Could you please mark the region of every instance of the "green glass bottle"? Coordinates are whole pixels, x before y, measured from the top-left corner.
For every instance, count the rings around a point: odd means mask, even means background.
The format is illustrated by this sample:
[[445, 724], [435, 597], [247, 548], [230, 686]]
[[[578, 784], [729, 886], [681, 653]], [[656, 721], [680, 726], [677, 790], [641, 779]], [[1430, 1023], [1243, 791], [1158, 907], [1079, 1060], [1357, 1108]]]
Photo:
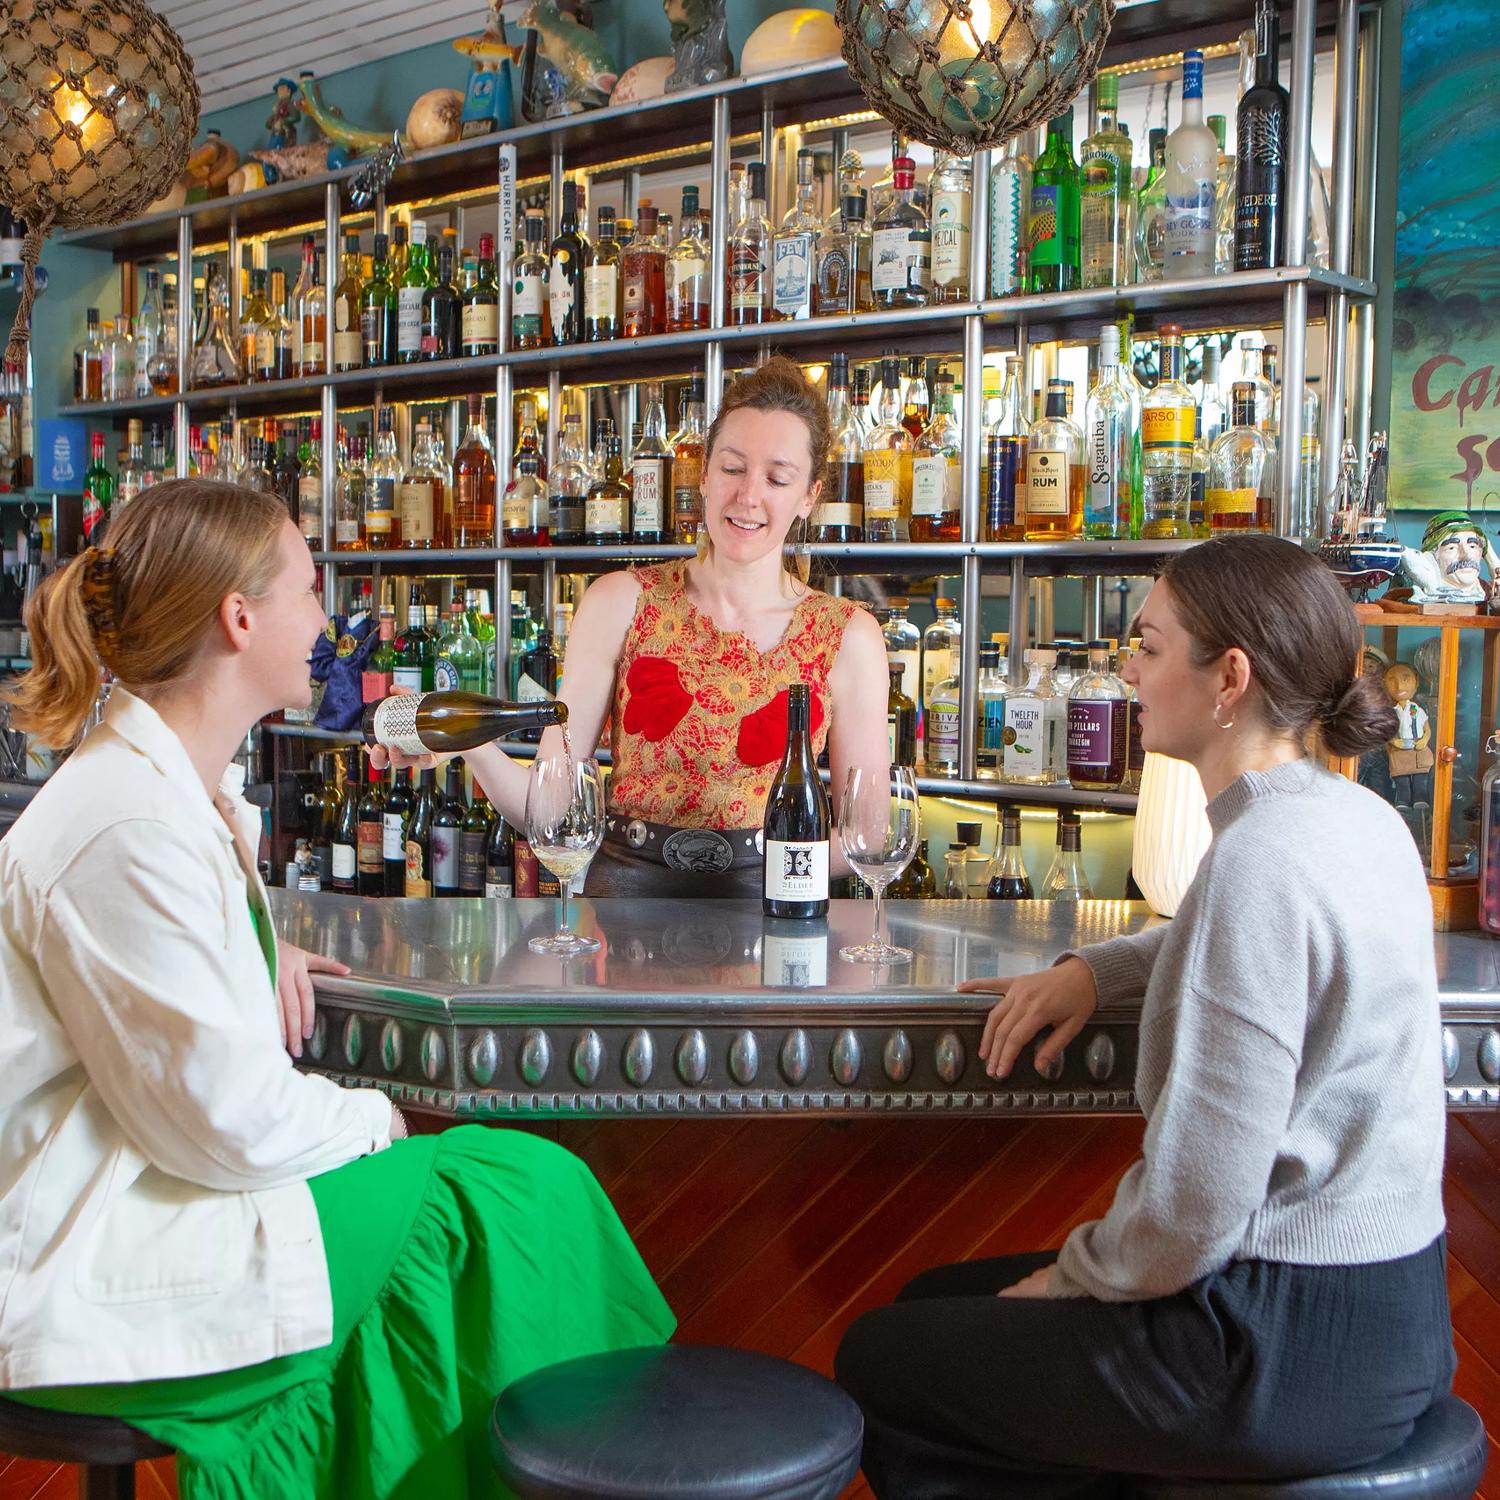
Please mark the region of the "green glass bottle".
[[1069, 291], [1080, 286], [1080, 190], [1078, 169], [1072, 154], [1073, 114], [1071, 108], [1050, 123], [1046, 148], [1033, 166], [1030, 224], [1030, 291], [1034, 293]]

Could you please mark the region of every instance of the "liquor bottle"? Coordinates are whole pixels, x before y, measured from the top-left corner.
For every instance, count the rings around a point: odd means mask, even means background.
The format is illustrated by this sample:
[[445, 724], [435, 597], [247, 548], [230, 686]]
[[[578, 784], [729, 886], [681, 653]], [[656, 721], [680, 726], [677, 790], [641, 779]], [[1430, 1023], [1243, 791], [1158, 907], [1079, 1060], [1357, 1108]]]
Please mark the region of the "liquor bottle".
[[394, 612], [388, 607], [382, 607], [379, 615], [377, 645], [367, 658], [361, 672], [361, 702], [366, 703], [375, 702], [390, 694], [394, 678], [395, 656], [394, 642], [395, 634]]
[[406, 863], [403, 894], [410, 899], [432, 897], [431, 826], [435, 811], [435, 770], [429, 767], [421, 769], [418, 787], [407, 826], [405, 847]]
[[923, 748], [925, 769], [930, 776], [957, 777], [960, 769], [960, 721], [961, 683], [955, 671], [936, 682], [926, 699], [923, 717]]
[[[133, 394], [138, 398], [149, 397], [153, 392], [150, 376], [150, 365], [161, 343], [162, 327], [162, 294], [160, 288], [160, 272], [154, 268], [148, 268], [145, 273], [145, 289], [134, 325], [134, 358], [135, 380]], [[0, 215], [8, 214], [8, 210], [0, 209]]]
[[666, 328], [665, 290], [666, 253], [658, 237], [658, 210], [648, 199], [642, 199], [639, 205], [636, 234], [621, 252], [622, 306], [621, 332], [624, 337], [642, 337], [664, 332]]
[[1212, 532], [1267, 531], [1274, 530], [1275, 445], [1254, 423], [1255, 389], [1250, 382], [1236, 382], [1232, 388], [1232, 419], [1230, 427], [1215, 440], [1210, 451], [1206, 504], [1208, 524]]
[[500, 291], [496, 278], [496, 266], [493, 235], [483, 233], [480, 237], [477, 276], [466, 288], [462, 296], [461, 331], [461, 348], [464, 356], [485, 356], [497, 353], [499, 345], [499, 325], [498, 320]]
[[506, 489], [503, 499], [503, 542], [506, 547], [542, 547], [550, 544], [550, 507], [546, 487], [538, 476], [538, 464], [535, 455], [523, 453], [517, 461], [516, 477]]
[[671, 441], [672, 539], [680, 543], [694, 544], [703, 519], [702, 487], [705, 441], [704, 424], [704, 387], [702, 377], [693, 375], [686, 386], [679, 405], [680, 428]]
[[1289, 113], [1289, 95], [1278, 79], [1279, 16], [1275, 0], [1257, 0], [1255, 15], [1255, 82], [1239, 101], [1237, 117], [1238, 154], [1236, 167], [1234, 261], [1235, 271], [1256, 270], [1279, 266], [1284, 262], [1284, 218], [1282, 205]]
[[893, 163], [893, 192], [884, 210], [875, 214], [872, 230], [872, 296], [877, 309], [888, 310], [926, 305], [932, 296], [931, 234], [927, 213], [916, 201], [914, 163], [910, 157], [900, 156]]
[[476, 779], [473, 798], [463, 812], [458, 835], [458, 858], [459, 894], [464, 897], [481, 897], [485, 896], [486, 846], [491, 827], [497, 818], [494, 810]]
[[1139, 191], [1136, 203], [1136, 280], [1140, 282], [1161, 281], [1164, 274], [1166, 218], [1165, 183], [1166, 131], [1153, 127], [1149, 132], [1150, 164], [1148, 174]]
[[1097, 80], [1098, 113], [1094, 130], [1081, 147], [1080, 196], [1080, 235], [1081, 283], [1086, 289], [1126, 285], [1134, 268], [1134, 250], [1131, 234], [1131, 209], [1133, 205], [1132, 142], [1118, 129], [1119, 77], [1113, 73], [1100, 73]]
[[404, 773], [393, 768], [390, 789], [386, 794], [382, 811], [382, 860], [383, 892], [388, 898], [405, 896], [406, 878], [406, 843], [408, 823], [412, 809], [413, 795], [410, 783], [410, 773]]
[[202, 332], [193, 350], [191, 367], [193, 387], [200, 388], [239, 383], [244, 378], [239, 358], [230, 334], [228, 308], [228, 290], [218, 264], [215, 260], [209, 264], [206, 287], [207, 313]]
[[547, 347], [552, 343], [547, 291], [548, 259], [544, 249], [545, 219], [540, 213], [528, 213], [524, 220], [525, 247], [515, 261], [512, 303], [511, 347], [520, 350]]
[[1143, 538], [1185, 538], [1191, 536], [1190, 510], [1193, 450], [1196, 431], [1196, 405], [1190, 389], [1183, 383], [1183, 351], [1181, 329], [1172, 323], [1160, 327], [1160, 381], [1143, 399], [1141, 421], [1143, 481]]
[[1067, 415], [1070, 383], [1057, 379], [1049, 380], [1044, 419], [1032, 426], [1029, 432], [1026, 465], [1025, 540], [1030, 541], [1063, 541], [1077, 538], [1082, 528], [1085, 475], [1083, 433]]
[[962, 628], [953, 599], [939, 596], [935, 601], [935, 619], [921, 635], [921, 706], [925, 717], [930, 713], [932, 701], [940, 685], [959, 674]]
[[396, 503], [397, 491], [402, 475], [394, 432], [393, 408], [383, 405], [378, 412], [374, 455], [368, 466], [364, 491], [363, 533], [366, 546], [371, 550], [391, 549], [401, 545]]
[[937, 374], [933, 419], [915, 441], [912, 451], [912, 486], [910, 540], [917, 543], [961, 540], [962, 462], [961, 432], [953, 412], [953, 377], [945, 371]]
[[464, 603], [455, 598], [450, 610], [448, 626], [435, 647], [433, 677], [435, 691], [478, 693], [484, 689], [484, 649], [469, 627]]
[[1021, 148], [1021, 138], [1018, 134], [1006, 141], [991, 171], [989, 296], [998, 297], [1025, 294], [1029, 287], [1029, 255], [1032, 164]]
[[1008, 806], [1001, 810], [999, 822], [999, 845], [992, 863], [987, 889], [987, 899], [1002, 900], [1033, 900], [1033, 886], [1025, 865], [1021, 847], [1020, 808]]
[[817, 266], [814, 289], [814, 312], [818, 317], [872, 310], [874, 305], [870, 279], [870, 237], [865, 221], [866, 198], [861, 190], [846, 195], [833, 224], [824, 227], [816, 246]]
[[427, 690], [415, 694], [399, 693], [364, 709], [361, 730], [365, 743], [395, 749], [412, 756], [461, 752], [528, 730], [566, 724], [567, 706], [556, 698], [515, 703], [470, 692], [438, 692]]
[[95, 534], [107, 519], [114, 502], [115, 490], [115, 479], [105, 463], [105, 433], [97, 431], [91, 435], [91, 462], [84, 475], [83, 526], [85, 541], [91, 543], [95, 540]]
[[433, 283], [428, 262], [428, 230], [425, 220], [415, 219], [410, 226], [410, 242], [405, 266], [397, 285], [397, 363], [414, 363], [422, 359], [423, 304], [426, 291]]
[[[853, 542], [863, 540], [865, 531], [864, 468], [862, 441], [849, 400], [849, 367], [847, 354], [835, 353], [831, 360], [828, 381], [828, 407], [831, 436], [828, 459], [823, 478], [823, 486], [810, 519], [810, 538], [817, 543]], [[679, 540], [692, 540], [683, 536], [679, 531]]]
[[598, 231], [590, 243], [584, 275], [585, 336], [590, 341], [603, 341], [617, 338], [620, 326], [620, 264], [622, 247], [617, 235], [614, 209], [600, 207]]
[[1087, 790], [1116, 790], [1124, 779], [1127, 736], [1127, 702], [1123, 683], [1109, 670], [1109, 642], [1095, 639], [1088, 644], [1088, 671], [1073, 684], [1067, 696], [1067, 772], [1070, 785]]
[[322, 426], [320, 417], [308, 421], [305, 440], [299, 445], [298, 468], [298, 496], [297, 519], [304, 539], [311, 550], [320, 550], [323, 546]]
[[557, 347], [583, 341], [584, 295], [583, 272], [588, 246], [578, 227], [577, 204], [577, 185], [570, 181], [563, 183], [559, 230], [550, 247], [548, 287], [551, 341]]
[[815, 765], [809, 723], [809, 688], [798, 681], [787, 688], [787, 745], [782, 760], [769, 789], [763, 826], [764, 860], [763, 913], [776, 919], [809, 920], [827, 916], [828, 903], [830, 814], [828, 799]]
[[920, 656], [921, 635], [905, 616], [910, 602], [906, 597], [895, 596], [888, 599], [886, 618], [882, 628], [888, 659], [902, 665], [902, 690], [915, 701], [921, 696]]
[[305, 233], [302, 238], [301, 257], [298, 276], [292, 288], [289, 306], [289, 315], [293, 328], [292, 353], [294, 370], [301, 372], [303, 357], [302, 300], [314, 281], [314, 257], [316, 253], [316, 241], [312, 233]]
[[456, 760], [448, 762], [445, 790], [432, 817], [430, 839], [432, 895], [439, 898], [457, 898], [461, 893], [461, 831], [467, 808], [465, 804], [462, 763]]
[[398, 695], [415, 695], [433, 691], [435, 682], [435, 645], [426, 627], [426, 611], [420, 584], [413, 583], [410, 589], [407, 613], [407, 626], [395, 643], [396, 657], [393, 672], [393, 692]]
[[1063, 809], [1058, 812], [1058, 850], [1040, 891], [1040, 899], [1073, 902], [1092, 899], [1093, 893], [1084, 866], [1081, 853], [1081, 826], [1078, 812]]
[[631, 540], [634, 545], [658, 546], [667, 538], [668, 526], [667, 508], [671, 491], [672, 451], [668, 444], [661, 384], [649, 381], [643, 388], [645, 413], [642, 438], [631, 457]]
[[424, 417], [418, 423], [412, 445], [411, 461], [406, 468], [396, 489], [395, 545], [405, 549], [427, 549], [435, 546], [439, 518], [445, 514], [444, 482], [432, 446], [432, 432]]
[[585, 542], [590, 545], [611, 546], [625, 545], [629, 540], [631, 489], [624, 477], [620, 437], [611, 433], [605, 440], [604, 475], [589, 488], [585, 504]]
[[1218, 164], [1218, 144], [1203, 119], [1203, 53], [1191, 48], [1183, 53], [1182, 117], [1166, 141], [1164, 260], [1164, 279], [1176, 280], [1213, 275], [1215, 260], [1215, 204]]
[[745, 173], [739, 215], [733, 221], [727, 246], [725, 317], [727, 326], [740, 326], [764, 322], [769, 314], [771, 233], [765, 210], [766, 169], [764, 163], [752, 161]]
[[337, 372], [361, 368], [364, 362], [364, 348], [362, 314], [363, 281], [362, 274], [363, 264], [358, 233], [344, 236], [344, 249], [340, 280], [334, 292], [333, 317], [333, 367]]
[[385, 797], [380, 773], [367, 758], [365, 762], [365, 789], [356, 806], [356, 865], [358, 894], [363, 897], [377, 897], [385, 894], [383, 840]]
[[1001, 415], [990, 429], [987, 439], [986, 474], [983, 499], [984, 509], [984, 535], [986, 541], [1018, 541], [1025, 536], [1027, 450], [1030, 426], [1024, 415], [1020, 356], [1006, 356], [1004, 384], [1000, 398]]
[[939, 303], [964, 302], [970, 298], [970, 278], [969, 274], [972, 208], [972, 166], [968, 159], [940, 151], [935, 156], [929, 187], [931, 206], [932, 301]]
[[917, 752], [917, 712], [915, 702], [902, 691], [903, 664], [896, 661], [888, 661], [889, 682], [887, 711], [888, 751], [892, 766], [904, 766], [915, 769]]
[[770, 317], [780, 321], [805, 319], [812, 315], [816, 247], [821, 228], [816, 212], [814, 175], [815, 153], [803, 148], [796, 155], [797, 197], [774, 235], [772, 245], [772, 292]]
[[1101, 327], [1099, 346], [1099, 378], [1086, 403], [1084, 424], [1088, 473], [1082, 534], [1089, 539], [1128, 538], [1132, 533], [1135, 502], [1132, 483], [1139, 466], [1140, 406], [1135, 380], [1123, 376], [1119, 360], [1120, 326], [1111, 322]]
[[458, 548], [487, 548], [495, 545], [495, 502], [496, 468], [486, 426], [483, 394], [472, 391], [467, 397], [468, 424], [462, 443], [454, 455], [453, 470], [453, 519], [451, 545]]
[[882, 396], [879, 422], [866, 441], [863, 456], [866, 541], [908, 541], [912, 478], [912, 438], [901, 421], [900, 358], [887, 354], [882, 361]]
[[584, 541], [584, 517], [587, 492], [591, 482], [584, 456], [581, 420], [576, 412], [569, 411], [565, 416], [556, 459], [548, 481], [548, 518], [549, 544], [559, 546], [579, 545]]
[[913, 355], [907, 358], [905, 373], [901, 383], [902, 397], [902, 423], [915, 442], [927, 427], [930, 416], [931, 404], [925, 362], [921, 356]]
[[266, 269], [256, 268], [250, 271], [250, 295], [240, 319], [241, 363], [248, 383], [272, 378], [268, 372], [274, 363], [274, 337], [271, 325], [273, 313], [267, 294], [268, 275]]
[[485, 849], [484, 896], [488, 898], [510, 898], [515, 892], [515, 833], [508, 821], [497, 812], [488, 830]]
[[367, 367], [378, 367], [395, 363], [397, 355], [397, 291], [392, 283], [389, 259], [389, 237], [383, 233], [376, 233], [374, 237], [371, 275], [363, 284], [360, 295], [360, 324], [363, 360]]
[[421, 336], [421, 356], [424, 361], [455, 359], [461, 356], [462, 303], [460, 294], [453, 282], [453, 250], [445, 244], [437, 251], [437, 274], [423, 293]]
[[665, 271], [666, 328], [670, 333], [706, 329], [710, 319], [710, 251], [703, 233], [698, 188], [690, 185], [683, 188], [680, 238], [667, 257]]
[[313, 255], [311, 284], [304, 290], [298, 305], [298, 314], [301, 326], [301, 361], [298, 372], [301, 377], [315, 377], [327, 373], [328, 350], [327, 345], [328, 306], [327, 291], [323, 278], [321, 254], [315, 250]]
[[978, 711], [976, 717], [976, 772], [981, 779], [998, 779], [1003, 751], [1004, 701], [1007, 679], [1001, 663], [1001, 648], [993, 642], [980, 645], [980, 668], [976, 689]]
[[1034, 647], [1025, 652], [1026, 681], [1008, 686], [1004, 698], [1003, 748], [999, 775], [1004, 782], [1032, 785], [1051, 785], [1057, 781], [1057, 767], [1063, 755], [1058, 743], [1062, 736], [1062, 701], [1058, 698], [1050, 675], [1057, 653]]
[[86, 336], [74, 349], [74, 401], [80, 403], [102, 400], [102, 366], [103, 353], [99, 309], [90, 306], [86, 313]]
[[1033, 167], [1028, 244], [1029, 288], [1032, 293], [1069, 291], [1079, 287], [1079, 173], [1072, 154], [1073, 114], [1071, 108], [1049, 123], [1046, 148]]

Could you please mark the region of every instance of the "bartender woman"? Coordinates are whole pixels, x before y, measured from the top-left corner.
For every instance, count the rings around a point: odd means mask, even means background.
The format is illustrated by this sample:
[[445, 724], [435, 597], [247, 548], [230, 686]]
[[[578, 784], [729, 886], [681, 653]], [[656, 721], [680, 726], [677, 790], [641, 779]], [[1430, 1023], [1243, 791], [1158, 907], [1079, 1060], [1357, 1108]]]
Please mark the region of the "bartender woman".
[[[704, 520], [696, 559], [606, 574], [591, 584], [580, 605], [569, 642], [563, 691], [573, 745], [594, 746], [609, 715], [613, 763], [606, 836], [587, 878], [587, 894], [707, 897], [758, 895], [762, 860], [758, 842], [768, 790], [785, 749], [788, 684], [808, 683], [815, 754], [827, 744], [835, 789], [850, 766], [889, 764], [886, 724], [888, 674], [882, 634], [867, 611], [807, 586], [805, 559], [796, 574], [787, 569], [788, 535], [803, 531], [820, 492], [831, 437], [825, 402], [795, 364], [777, 356], [730, 386], [708, 435], [703, 486]], [[466, 753], [469, 763], [496, 808], [523, 828], [528, 768], [492, 744]], [[555, 727], [543, 737], [542, 754], [561, 746]]]

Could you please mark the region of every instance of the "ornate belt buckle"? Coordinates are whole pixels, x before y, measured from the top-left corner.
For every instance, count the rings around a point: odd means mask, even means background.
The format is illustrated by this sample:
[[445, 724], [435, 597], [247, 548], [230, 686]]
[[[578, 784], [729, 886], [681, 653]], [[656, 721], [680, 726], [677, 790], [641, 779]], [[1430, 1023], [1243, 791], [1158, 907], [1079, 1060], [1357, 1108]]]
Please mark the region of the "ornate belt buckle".
[[662, 847], [662, 862], [678, 872], [695, 873], [721, 873], [731, 869], [733, 862], [733, 851], [730, 842], [716, 831], [705, 829], [680, 829], [668, 836]]

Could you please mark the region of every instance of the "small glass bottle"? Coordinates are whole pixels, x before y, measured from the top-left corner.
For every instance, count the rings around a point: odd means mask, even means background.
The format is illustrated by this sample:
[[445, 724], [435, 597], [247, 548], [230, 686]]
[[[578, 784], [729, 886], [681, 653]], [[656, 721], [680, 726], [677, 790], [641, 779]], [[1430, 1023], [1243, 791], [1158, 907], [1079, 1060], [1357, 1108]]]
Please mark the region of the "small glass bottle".
[[927, 213], [916, 203], [914, 162], [904, 155], [893, 162], [894, 184], [892, 195], [883, 212], [877, 213], [872, 230], [872, 293], [876, 307], [881, 310], [926, 306], [932, 295], [931, 234]]
[[546, 487], [538, 476], [538, 464], [535, 455], [525, 454], [518, 459], [516, 476], [505, 492], [502, 511], [503, 525], [503, 542], [506, 547], [544, 547], [550, 544], [550, 506]]
[[997, 900], [1030, 900], [1034, 898], [1032, 882], [1025, 866], [1021, 845], [1020, 808], [1008, 806], [1000, 810], [997, 851], [993, 860], [987, 890], [987, 898]]
[[580, 545], [584, 540], [584, 518], [587, 492], [591, 481], [585, 461], [581, 419], [576, 412], [569, 411], [565, 416], [556, 459], [548, 480], [549, 502], [549, 543], [556, 546]]
[[912, 489], [910, 539], [915, 543], [957, 541], [961, 540], [962, 460], [961, 432], [953, 411], [953, 377], [945, 371], [937, 375], [933, 417], [914, 444], [912, 452]]
[[986, 440], [983, 526], [985, 540], [992, 542], [1020, 541], [1025, 534], [1027, 452], [1030, 428], [1025, 416], [1020, 356], [1010, 355], [1006, 357], [1004, 382], [999, 399], [1000, 415], [989, 430]]
[[1159, 332], [1161, 379], [1142, 402], [1143, 538], [1190, 538], [1193, 452], [1196, 439], [1197, 407], [1190, 388], [1183, 382], [1183, 349], [1181, 328], [1174, 324], [1164, 324]]
[[862, 441], [849, 400], [849, 367], [847, 355], [840, 352], [832, 356], [828, 380], [828, 403], [831, 437], [828, 460], [819, 497], [810, 519], [810, 540], [819, 543], [859, 542], [864, 536], [864, 466]]
[[711, 252], [703, 233], [698, 188], [690, 185], [683, 188], [681, 212], [682, 221], [680, 238], [667, 256], [665, 275], [666, 326], [669, 333], [707, 329], [710, 319], [710, 276]]
[[940, 151], [936, 153], [929, 184], [931, 207], [931, 268], [932, 300], [937, 303], [965, 302], [970, 298], [970, 257], [972, 198], [972, 166], [967, 158]]
[[1032, 427], [1028, 435], [1025, 536], [1026, 541], [1065, 541], [1077, 538], [1082, 528], [1085, 473], [1082, 430], [1066, 415], [1071, 386], [1068, 381], [1049, 379], [1045, 418]]
[[806, 319], [812, 315], [816, 247], [821, 227], [815, 211], [814, 152], [803, 148], [796, 154], [797, 197], [773, 236], [771, 255], [771, 319], [782, 321]]
[[679, 406], [680, 428], [671, 440], [671, 527], [673, 538], [678, 543], [694, 544], [703, 519], [702, 485], [705, 443], [704, 420], [704, 387], [702, 376], [691, 377], [683, 393]]
[[766, 169], [764, 163], [752, 161], [744, 175], [742, 212], [731, 227], [726, 256], [727, 282], [725, 312], [726, 323], [730, 326], [757, 324], [767, 320], [770, 306], [770, 264], [771, 230], [765, 214]]
[[1058, 851], [1044, 881], [1040, 895], [1041, 899], [1073, 902], [1093, 899], [1093, 893], [1085, 870], [1081, 853], [1081, 825], [1078, 812], [1063, 808], [1058, 814], [1059, 830]]
[[1089, 643], [1087, 672], [1073, 683], [1067, 697], [1067, 763], [1069, 784], [1087, 790], [1117, 790], [1124, 779], [1127, 738], [1127, 702], [1123, 683], [1109, 671], [1109, 649], [1107, 641], [1095, 640]]
[[636, 234], [624, 248], [621, 259], [623, 315], [622, 320], [622, 335], [631, 339], [666, 332], [665, 283], [666, 254], [658, 236], [658, 209], [647, 199], [642, 199], [638, 207]]
[[495, 545], [495, 498], [496, 472], [493, 452], [487, 432], [482, 394], [472, 391], [467, 398], [468, 425], [462, 442], [454, 455], [453, 476], [452, 537], [446, 544], [459, 548], [487, 548]]
[[1003, 746], [999, 779], [1009, 783], [1032, 785], [1050, 785], [1056, 783], [1059, 754], [1057, 743], [1061, 714], [1051, 675], [1056, 653], [1035, 647], [1025, 652], [1026, 681], [1007, 686], [1004, 698]]
[[999, 778], [1004, 745], [1004, 699], [1008, 680], [1002, 667], [1000, 647], [992, 642], [980, 646], [980, 669], [976, 686], [978, 709], [976, 717], [976, 771], [980, 779], [994, 780]]
[[617, 234], [617, 219], [613, 208], [600, 207], [598, 231], [591, 241], [584, 270], [585, 335], [588, 341], [607, 341], [618, 337], [620, 329], [620, 279], [622, 246]]

